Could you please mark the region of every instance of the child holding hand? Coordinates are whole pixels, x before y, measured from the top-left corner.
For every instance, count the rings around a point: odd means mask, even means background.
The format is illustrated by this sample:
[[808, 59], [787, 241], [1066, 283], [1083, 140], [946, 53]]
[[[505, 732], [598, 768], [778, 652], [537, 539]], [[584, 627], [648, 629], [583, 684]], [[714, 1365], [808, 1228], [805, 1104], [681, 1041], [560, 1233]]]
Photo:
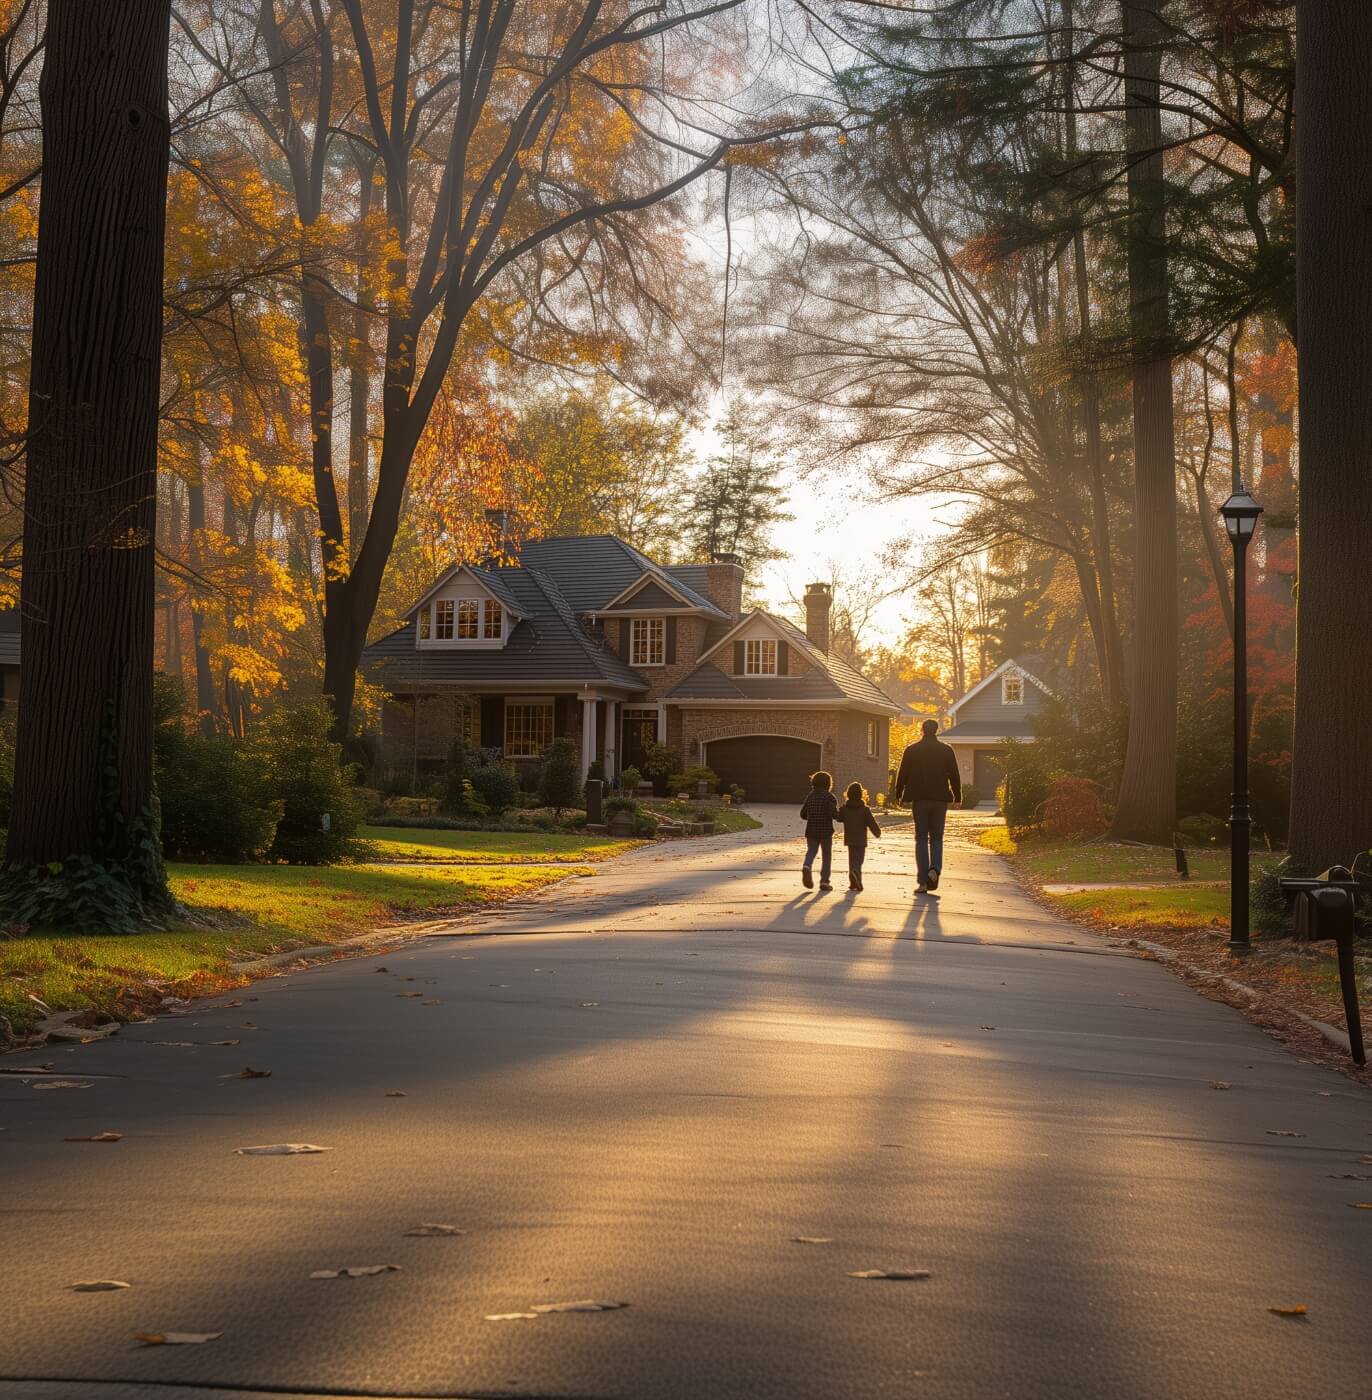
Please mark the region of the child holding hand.
[[853, 782], [845, 791], [845, 802], [838, 812], [844, 826], [844, 839], [848, 854], [850, 889], [863, 891], [862, 873], [869, 832], [880, 838], [881, 829], [865, 799], [866, 795], [860, 782]]

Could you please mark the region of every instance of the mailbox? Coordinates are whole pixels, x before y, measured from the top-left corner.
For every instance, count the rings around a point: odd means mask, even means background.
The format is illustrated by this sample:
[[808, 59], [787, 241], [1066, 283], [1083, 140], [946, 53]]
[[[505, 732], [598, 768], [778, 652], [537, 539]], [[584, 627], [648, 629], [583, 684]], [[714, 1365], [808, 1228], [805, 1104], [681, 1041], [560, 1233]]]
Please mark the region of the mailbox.
[[1355, 905], [1359, 884], [1350, 871], [1337, 865], [1316, 878], [1282, 878], [1279, 883], [1284, 896], [1295, 898], [1295, 928], [1297, 937], [1313, 940], [1332, 940], [1336, 943], [1338, 964], [1351, 1054], [1358, 1066], [1366, 1063], [1357, 992], [1353, 945], [1356, 931]]

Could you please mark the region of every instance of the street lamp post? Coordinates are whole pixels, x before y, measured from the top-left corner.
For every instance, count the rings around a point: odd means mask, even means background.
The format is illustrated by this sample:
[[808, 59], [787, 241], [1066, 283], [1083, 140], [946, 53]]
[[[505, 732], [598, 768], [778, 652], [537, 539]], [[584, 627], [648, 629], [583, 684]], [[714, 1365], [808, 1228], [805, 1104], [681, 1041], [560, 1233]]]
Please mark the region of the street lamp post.
[[1234, 668], [1233, 769], [1230, 824], [1231, 836], [1231, 907], [1229, 951], [1242, 955], [1250, 950], [1249, 905], [1249, 862], [1251, 822], [1248, 783], [1248, 701], [1246, 612], [1246, 555], [1263, 508], [1236, 480], [1233, 492], [1220, 510], [1234, 553]]

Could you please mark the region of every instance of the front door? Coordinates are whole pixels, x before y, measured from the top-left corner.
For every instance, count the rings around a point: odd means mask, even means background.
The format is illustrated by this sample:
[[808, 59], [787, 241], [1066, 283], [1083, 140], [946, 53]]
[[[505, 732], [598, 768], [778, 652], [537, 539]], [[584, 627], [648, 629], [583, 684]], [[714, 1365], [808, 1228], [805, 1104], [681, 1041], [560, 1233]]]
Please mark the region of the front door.
[[1004, 751], [996, 749], [979, 749], [974, 751], [974, 782], [979, 798], [983, 801], [995, 799], [998, 787], [1004, 780]]
[[656, 741], [658, 729], [658, 713], [656, 709], [649, 709], [626, 707], [623, 711], [623, 741], [620, 771], [627, 767], [637, 768], [641, 773], [648, 746]]

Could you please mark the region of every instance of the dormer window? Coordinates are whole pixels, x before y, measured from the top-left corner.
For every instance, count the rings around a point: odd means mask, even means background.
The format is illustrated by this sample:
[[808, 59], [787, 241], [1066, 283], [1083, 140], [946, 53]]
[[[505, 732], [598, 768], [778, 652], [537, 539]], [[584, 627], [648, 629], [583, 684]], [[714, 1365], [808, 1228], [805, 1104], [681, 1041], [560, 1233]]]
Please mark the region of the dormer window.
[[457, 636], [459, 640], [475, 641], [478, 637], [478, 619], [479, 613], [477, 600], [471, 599], [459, 599], [457, 603]]
[[503, 624], [501, 604], [493, 599], [486, 599], [483, 606], [483, 628], [482, 635], [484, 640], [499, 640], [502, 636]]
[[635, 666], [660, 666], [665, 664], [665, 619], [660, 617], [634, 618], [630, 620], [630, 665]]
[[451, 640], [454, 635], [454, 612], [455, 604], [453, 599], [439, 599], [434, 606], [434, 639], [439, 640]]
[[777, 675], [777, 642], [773, 639], [763, 639], [755, 638], [746, 640], [744, 655], [744, 674], [750, 676]]
[[1002, 676], [1002, 703], [1006, 705], [1021, 705], [1024, 699], [1023, 684], [1023, 677], [1016, 673], [1010, 672]]

